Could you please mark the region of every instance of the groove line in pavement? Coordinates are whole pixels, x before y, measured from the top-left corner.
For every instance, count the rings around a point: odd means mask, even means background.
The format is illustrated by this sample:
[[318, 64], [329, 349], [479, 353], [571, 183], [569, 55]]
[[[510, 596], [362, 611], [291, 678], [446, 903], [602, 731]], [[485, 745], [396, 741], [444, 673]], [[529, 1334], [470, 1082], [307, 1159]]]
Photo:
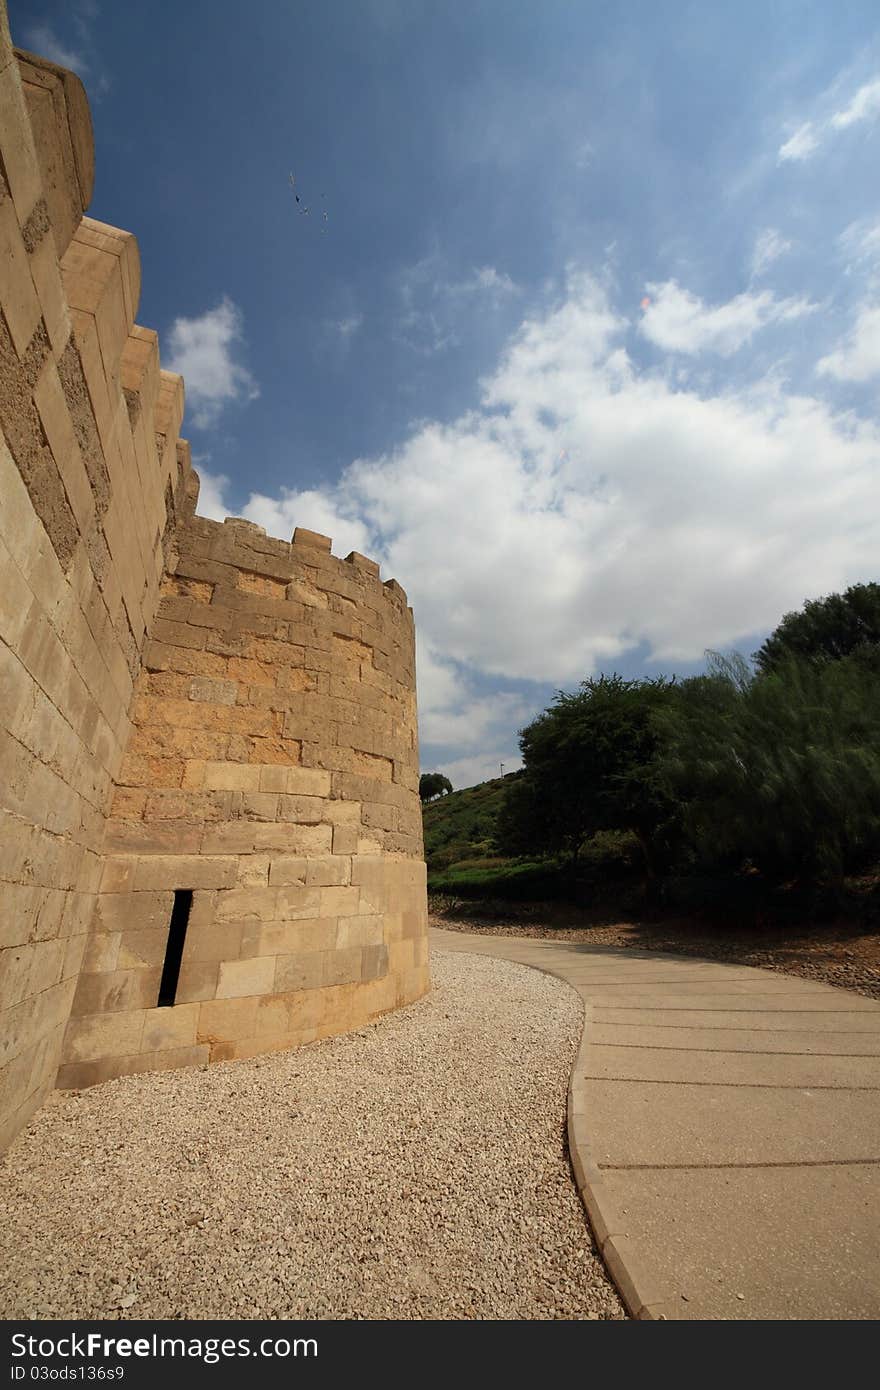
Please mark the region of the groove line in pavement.
[[641, 1077], [603, 1076], [585, 1074], [581, 1079], [619, 1084], [698, 1086], [751, 1089], [769, 1089], [773, 1090], [788, 1089], [799, 1091], [873, 1091], [880, 1090], [880, 1086], [830, 1084], [826, 1083], [769, 1083], [738, 1081], [700, 1081], [681, 1079], [664, 1079]]
[[598, 1163], [598, 1168], [603, 1171], [669, 1171], [730, 1170], [783, 1169], [835, 1167], [866, 1167], [880, 1166], [880, 1158], [828, 1159], [824, 1160], [748, 1162], [661, 1164], [663, 1163], [622, 1164]]
[[668, 1044], [625, 1043], [593, 1043], [589, 1046], [600, 1048], [630, 1048], [642, 1051], [670, 1050], [691, 1053], [721, 1054], [736, 1056], [780, 1056], [814, 1058], [870, 1059], [880, 1063], [880, 1054], [874, 1053], [867, 1054], [826, 1052], [816, 1053], [782, 1050], [759, 1051], [753, 1050], [745, 1052], [741, 1049], [686, 1046], [681, 1047]]
[[[659, 1012], [666, 1011], [679, 1013], [686, 1012], [698, 1013], [721, 1012], [744, 1014], [750, 1013], [807, 1014], [868, 1014], [873, 1011], [866, 1009], [799, 1009], [745, 1008], [705, 1006], [691, 1007], [686, 1006], [645, 1004], [641, 1005], [628, 1005], [613, 1003], [602, 1004], [596, 1001], [591, 1001], [594, 1007], [619, 1011], [644, 1012]], [[726, 996], [734, 999], [738, 996]]]
[[[597, 1027], [607, 1028], [616, 1027], [625, 1028], [640, 1027], [661, 1028], [669, 1030], [696, 1031], [735, 1031], [780, 1033], [809, 1031], [804, 1028], [763, 1028], [753, 1025], [701, 1025], [692, 1023], [676, 1025], [657, 1023], [635, 1024], [631, 1022], [620, 1022], [594, 1019], [590, 1021]], [[880, 1036], [880, 1029], [846, 1029], [840, 1030], [828, 1029], [827, 1033], [832, 1035], [836, 1033], [847, 1036]]]

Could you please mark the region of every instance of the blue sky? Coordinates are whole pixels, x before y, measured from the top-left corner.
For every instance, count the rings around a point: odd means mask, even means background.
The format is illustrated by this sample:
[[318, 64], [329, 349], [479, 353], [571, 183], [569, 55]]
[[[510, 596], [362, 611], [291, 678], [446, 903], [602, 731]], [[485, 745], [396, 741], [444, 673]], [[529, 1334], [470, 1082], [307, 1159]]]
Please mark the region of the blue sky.
[[364, 550], [407, 588], [418, 626], [422, 761], [464, 786], [518, 762], [516, 731], [562, 689], [600, 670], [649, 675], [700, 670], [705, 648], [753, 650], [781, 616], [808, 598], [880, 577], [880, 430], [876, 421], [880, 367], [880, 20], [876, 3], [690, 3], [565, 0], [252, 0], [251, 4], [11, 2], [14, 41], [78, 69], [92, 101], [98, 167], [91, 215], [137, 233], [144, 270], [139, 322], [159, 330], [164, 364], [187, 378], [186, 431], [202, 478], [205, 515], [243, 514], [286, 539], [298, 523], [333, 536], [335, 554]]

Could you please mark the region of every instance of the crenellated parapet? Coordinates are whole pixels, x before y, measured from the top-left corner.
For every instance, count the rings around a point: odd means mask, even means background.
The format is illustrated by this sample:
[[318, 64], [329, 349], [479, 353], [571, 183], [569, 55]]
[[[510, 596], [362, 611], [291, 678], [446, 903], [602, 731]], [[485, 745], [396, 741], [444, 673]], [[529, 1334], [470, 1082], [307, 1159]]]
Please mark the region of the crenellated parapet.
[[142, 268], [134, 236], [85, 216], [95, 173], [89, 102], [76, 75], [12, 46], [0, 7], [0, 923], [0, 1146], [14, 1134], [54, 1085], [80, 1086], [132, 1071], [183, 1065], [286, 1047], [353, 1027], [421, 995], [428, 986], [416, 716], [413, 619], [403, 590], [361, 554], [334, 557], [329, 539], [299, 527], [286, 542], [239, 518], [217, 523], [194, 515], [199, 484], [180, 431], [185, 401], [182, 378], [162, 370], [157, 333], [136, 324]]

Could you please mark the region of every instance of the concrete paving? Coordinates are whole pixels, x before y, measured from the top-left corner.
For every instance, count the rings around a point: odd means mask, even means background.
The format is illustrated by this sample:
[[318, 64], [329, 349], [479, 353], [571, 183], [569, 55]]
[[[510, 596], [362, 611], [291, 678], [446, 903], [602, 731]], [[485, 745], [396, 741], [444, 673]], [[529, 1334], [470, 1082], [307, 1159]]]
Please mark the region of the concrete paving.
[[547, 971], [573, 985], [585, 1004], [585, 1028], [568, 1090], [568, 1126], [572, 1166], [597, 1242], [630, 1312], [635, 1317], [678, 1319], [874, 1319], [880, 1317], [880, 1003], [820, 983], [721, 962], [544, 940], [481, 936], [432, 928], [431, 941], [445, 949], [496, 956]]

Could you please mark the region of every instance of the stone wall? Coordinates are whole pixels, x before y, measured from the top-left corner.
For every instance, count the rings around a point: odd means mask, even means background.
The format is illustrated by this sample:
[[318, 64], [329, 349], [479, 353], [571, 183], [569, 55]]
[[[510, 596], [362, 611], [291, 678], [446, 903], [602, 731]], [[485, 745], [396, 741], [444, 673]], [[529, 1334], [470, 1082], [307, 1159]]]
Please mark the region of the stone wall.
[[[342, 1031], [413, 998], [427, 989], [424, 873], [418, 793], [412, 616], [402, 590], [362, 556], [332, 557], [328, 539], [298, 530], [292, 543], [272, 539], [244, 521], [213, 523], [193, 516], [198, 484], [180, 433], [183, 382], [160, 369], [157, 335], [136, 325], [140, 262], [133, 236], [82, 216], [91, 194], [93, 147], [86, 95], [75, 76], [30, 54], [14, 53], [0, 12], [0, 907], [0, 1146], [9, 1140], [55, 1084], [77, 1087], [124, 1072], [246, 1055]], [[193, 894], [174, 1005], [157, 1005], [175, 890]]]
[[[266, 537], [260, 528], [236, 519], [222, 524], [197, 518], [181, 531], [175, 572], [163, 582], [163, 598], [134, 694], [132, 736], [119, 774], [105, 841], [107, 855], [95, 923], [75, 998], [58, 1084], [79, 1087], [121, 1072], [239, 1057], [305, 1042], [354, 1026], [421, 995], [427, 986], [421, 820], [418, 792], [412, 617], [398, 584], [381, 584], [377, 565], [354, 553], [345, 562], [331, 556], [329, 539], [298, 529], [291, 544]], [[156, 1007], [175, 889], [193, 893], [174, 1009]]]

